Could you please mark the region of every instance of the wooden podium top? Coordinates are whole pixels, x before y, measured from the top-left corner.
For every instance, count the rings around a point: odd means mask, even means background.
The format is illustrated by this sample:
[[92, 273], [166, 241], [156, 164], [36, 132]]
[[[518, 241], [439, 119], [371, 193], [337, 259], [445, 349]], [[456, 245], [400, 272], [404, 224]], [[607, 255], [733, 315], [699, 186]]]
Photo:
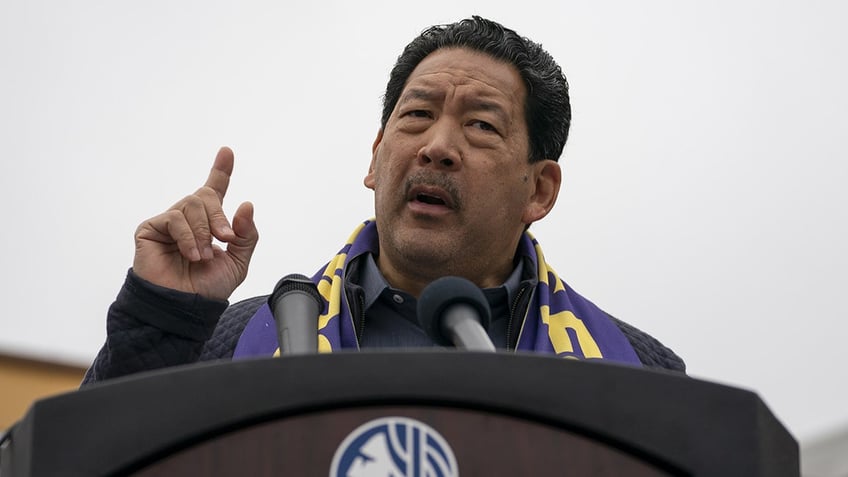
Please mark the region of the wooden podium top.
[[678, 375], [601, 363], [571, 361], [537, 355], [436, 352], [349, 353], [200, 364], [114, 380], [36, 403], [13, 431], [0, 456], [2, 476], [81, 475], [172, 475], [187, 472], [198, 475], [329, 475], [333, 458], [354, 439], [358, 427], [383, 418], [397, 417], [402, 425], [368, 431], [349, 452], [346, 470], [380, 461], [374, 455], [392, 455], [400, 467], [419, 460], [403, 457], [411, 444], [402, 435], [427, 436], [427, 455], [441, 462], [443, 447], [453, 451], [457, 470], [462, 476], [518, 473], [522, 475], [648, 475], [799, 476], [798, 445], [755, 393]]

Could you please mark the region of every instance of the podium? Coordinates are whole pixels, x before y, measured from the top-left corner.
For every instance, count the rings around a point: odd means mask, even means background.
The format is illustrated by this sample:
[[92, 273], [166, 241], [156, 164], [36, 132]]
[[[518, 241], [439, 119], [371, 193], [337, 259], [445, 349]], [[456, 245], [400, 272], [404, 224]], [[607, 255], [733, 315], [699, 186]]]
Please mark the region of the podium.
[[7, 436], [0, 449], [0, 476], [217, 475], [295, 476], [384, 475], [392, 467], [396, 475], [529, 476], [799, 476], [798, 444], [755, 393], [671, 373], [596, 362], [585, 362], [528, 354], [433, 352], [355, 352], [200, 364], [163, 370], [117, 379], [37, 402]]

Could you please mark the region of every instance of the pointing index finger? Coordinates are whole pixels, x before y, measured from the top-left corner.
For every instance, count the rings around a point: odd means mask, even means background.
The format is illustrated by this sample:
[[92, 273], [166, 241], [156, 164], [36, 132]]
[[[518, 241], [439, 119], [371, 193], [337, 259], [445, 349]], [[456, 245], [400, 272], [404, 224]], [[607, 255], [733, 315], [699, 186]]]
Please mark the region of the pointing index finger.
[[232, 150], [225, 146], [220, 148], [216, 156], [214, 163], [204, 186], [209, 187], [214, 190], [222, 203], [227, 191], [234, 164], [234, 155]]

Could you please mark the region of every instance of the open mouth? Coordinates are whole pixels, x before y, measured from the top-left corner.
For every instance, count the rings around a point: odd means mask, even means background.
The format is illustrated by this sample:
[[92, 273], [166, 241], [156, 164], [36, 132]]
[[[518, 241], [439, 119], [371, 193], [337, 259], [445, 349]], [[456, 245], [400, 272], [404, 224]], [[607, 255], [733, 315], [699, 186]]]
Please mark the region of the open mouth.
[[443, 199], [437, 196], [424, 193], [419, 193], [415, 196], [415, 200], [426, 204], [447, 206], [447, 203]]
[[408, 201], [422, 204], [430, 206], [438, 206], [451, 209], [455, 209], [457, 205], [453, 195], [448, 191], [437, 186], [429, 185], [418, 185], [411, 188], [407, 196]]
[[458, 211], [462, 209], [462, 203], [460, 194], [455, 182], [448, 177], [436, 176], [431, 174], [417, 173], [407, 179], [404, 189], [406, 201], [411, 205], [417, 205], [421, 212], [436, 213], [451, 211]]

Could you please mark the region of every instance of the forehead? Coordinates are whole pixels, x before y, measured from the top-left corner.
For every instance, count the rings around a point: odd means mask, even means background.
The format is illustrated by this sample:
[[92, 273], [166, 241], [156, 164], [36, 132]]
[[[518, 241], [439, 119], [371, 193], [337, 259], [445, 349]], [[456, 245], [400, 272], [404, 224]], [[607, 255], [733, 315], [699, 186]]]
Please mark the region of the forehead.
[[[525, 87], [517, 68], [507, 62], [495, 58], [487, 54], [464, 48], [444, 48], [435, 51], [423, 59], [410, 74], [402, 95], [402, 99], [411, 93], [420, 95], [422, 91], [438, 90], [433, 93], [452, 94], [456, 89], [472, 95], [498, 99], [511, 105], [518, 111], [522, 111], [525, 98]], [[451, 91], [440, 91], [444, 89]]]

